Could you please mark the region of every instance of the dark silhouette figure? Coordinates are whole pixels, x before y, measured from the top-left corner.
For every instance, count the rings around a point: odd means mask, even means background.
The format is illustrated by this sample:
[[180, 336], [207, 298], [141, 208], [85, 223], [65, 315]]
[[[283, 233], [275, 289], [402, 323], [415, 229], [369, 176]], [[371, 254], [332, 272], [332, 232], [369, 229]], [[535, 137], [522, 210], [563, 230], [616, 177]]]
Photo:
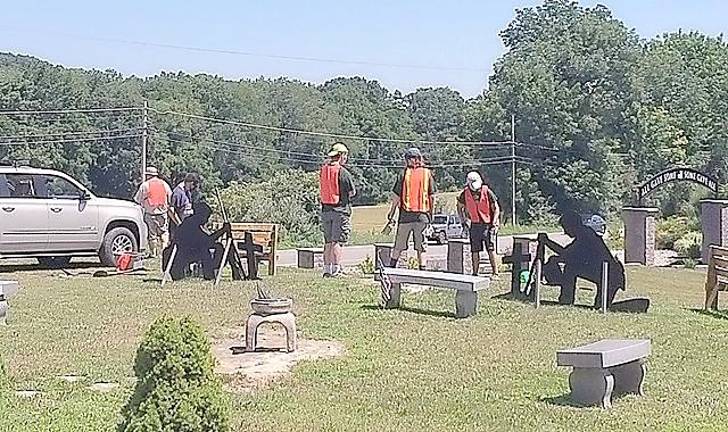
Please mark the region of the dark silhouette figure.
[[[193, 215], [186, 218], [176, 230], [173, 241], [163, 252], [163, 270], [167, 265], [172, 253], [172, 249], [177, 245], [177, 251], [170, 272], [173, 281], [184, 279], [187, 270], [193, 262], [200, 264], [204, 280], [214, 280], [223, 258], [224, 246], [217, 240], [224, 234], [230, 234], [231, 230], [229, 223], [225, 223], [222, 228], [208, 235], [204, 228], [212, 214], [209, 206], [202, 201], [195, 205]], [[234, 280], [243, 280], [243, 272], [235, 253], [230, 252], [228, 256], [228, 261], [231, 265]]]
[[625, 280], [624, 267], [611, 253], [601, 237], [591, 228], [583, 224], [580, 216], [575, 212], [567, 212], [560, 219], [560, 224], [563, 228], [565, 233], [574, 240], [566, 246], [562, 246], [548, 238], [546, 234], [538, 234], [539, 247], [549, 247], [556, 255], [549, 258], [543, 266], [543, 275], [549, 285], [561, 285], [561, 293], [559, 297], [559, 304], [574, 305], [577, 277], [597, 284], [597, 293], [594, 304], [594, 308], [600, 308], [602, 300], [602, 266], [605, 260], [608, 264], [607, 308], [611, 306], [618, 289], [625, 289]]

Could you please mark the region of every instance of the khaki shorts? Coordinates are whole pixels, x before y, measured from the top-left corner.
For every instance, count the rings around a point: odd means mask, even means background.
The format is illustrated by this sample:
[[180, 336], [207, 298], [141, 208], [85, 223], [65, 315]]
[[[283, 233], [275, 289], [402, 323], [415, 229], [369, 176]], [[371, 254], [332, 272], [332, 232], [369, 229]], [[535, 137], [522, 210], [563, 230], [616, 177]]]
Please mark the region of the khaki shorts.
[[167, 214], [153, 215], [154, 214], [144, 213], [144, 221], [148, 228], [148, 239], [154, 240], [160, 238], [168, 233], [168, 218]]
[[337, 243], [344, 244], [348, 242], [351, 234], [351, 227], [350, 216], [341, 212], [335, 211], [323, 211], [321, 214], [322, 227], [325, 243]]
[[395, 242], [393, 249], [393, 253], [397, 255], [408, 249], [409, 238], [411, 233], [414, 243], [414, 247], [416, 251], [422, 252], [426, 252], [426, 244], [423, 233], [428, 224], [427, 222], [419, 221], [418, 222], [404, 223], [399, 223], [397, 227]]

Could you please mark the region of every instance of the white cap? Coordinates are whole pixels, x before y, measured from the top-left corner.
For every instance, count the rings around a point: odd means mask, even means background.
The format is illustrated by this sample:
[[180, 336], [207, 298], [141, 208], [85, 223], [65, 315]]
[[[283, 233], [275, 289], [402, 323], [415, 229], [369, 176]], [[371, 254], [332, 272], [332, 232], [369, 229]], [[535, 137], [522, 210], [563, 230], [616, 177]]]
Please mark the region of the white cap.
[[482, 187], [483, 183], [482, 179], [479, 173], [475, 171], [473, 171], [467, 174], [467, 184], [470, 188], [471, 190], [476, 191], [480, 189]]

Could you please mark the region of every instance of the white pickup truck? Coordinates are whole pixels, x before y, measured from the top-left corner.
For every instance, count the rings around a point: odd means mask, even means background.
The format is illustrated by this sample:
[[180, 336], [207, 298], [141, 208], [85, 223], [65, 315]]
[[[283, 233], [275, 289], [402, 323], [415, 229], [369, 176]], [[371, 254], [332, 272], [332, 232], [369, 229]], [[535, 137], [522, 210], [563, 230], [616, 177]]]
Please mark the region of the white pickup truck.
[[63, 173], [53, 170], [25, 167], [0, 166], [0, 258], [36, 258], [43, 266], [56, 267], [65, 267], [73, 257], [98, 256], [104, 265], [113, 266], [117, 256], [124, 252], [140, 252], [146, 249], [147, 231], [141, 207], [130, 201], [101, 198], [97, 197], [77, 181]]

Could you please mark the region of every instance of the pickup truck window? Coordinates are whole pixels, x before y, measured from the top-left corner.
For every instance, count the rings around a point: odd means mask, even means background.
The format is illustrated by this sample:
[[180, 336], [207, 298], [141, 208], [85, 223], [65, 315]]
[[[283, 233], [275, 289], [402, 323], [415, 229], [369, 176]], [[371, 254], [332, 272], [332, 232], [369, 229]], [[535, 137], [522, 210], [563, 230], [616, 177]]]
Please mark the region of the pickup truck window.
[[448, 224], [447, 223], [447, 216], [434, 216], [433, 220], [433, 224], [444, 225]]

